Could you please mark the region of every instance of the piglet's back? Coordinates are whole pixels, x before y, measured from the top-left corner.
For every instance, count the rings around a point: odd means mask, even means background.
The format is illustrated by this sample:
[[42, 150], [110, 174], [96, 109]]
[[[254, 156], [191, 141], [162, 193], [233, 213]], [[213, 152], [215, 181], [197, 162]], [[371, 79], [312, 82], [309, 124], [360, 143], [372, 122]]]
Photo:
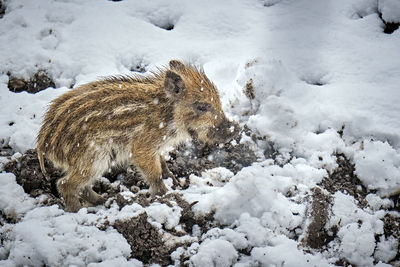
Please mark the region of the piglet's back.
[[[45, 117], [37, 139], [37, 148], [53, 161], [60, 162], [67, 161], [71, 164], [90, 147], [95, 143], [112, 142], [128, 144], [132, 134], [138, 135], [138, 128], [142, 128], [140, 132], [150, 131], [153, 127], [157, 128], [157, 120], [167, 115], [168, 109], [171, 105], [162, 88], [163, 77], [155, 74], [149, 78], [127, 77], [114, 77], [80, 86], [62, 95], [53, 101]], [[148, 120], [150, 115], [153, 120]]]

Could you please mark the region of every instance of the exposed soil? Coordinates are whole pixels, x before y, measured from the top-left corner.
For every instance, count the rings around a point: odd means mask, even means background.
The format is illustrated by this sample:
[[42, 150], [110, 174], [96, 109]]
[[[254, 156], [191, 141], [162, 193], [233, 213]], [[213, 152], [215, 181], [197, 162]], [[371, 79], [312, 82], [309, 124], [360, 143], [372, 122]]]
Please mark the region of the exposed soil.
[[[383, 219], [384, 226], [383, 228], [384, 234], [386, 238], [392, 236], [398, 240], [400, 240], [400, 218], [399, 216], [395, 216], [391, 214], [387, 213]], [[400, 262], [400, 247], [398, 247], [396, 256], [392, 260], [393, 266], [399, 266]]]
[[[160, 230], [155, 227], [148, 222], [146, 211], [137, 216], [128, 220], [117, 220], [112, 226], [125, 237], [131, 247], [132, 252], [130, 257], [138, 259], [144, 263], [157, 263], [163, 266], [173, 264], [170, 255], [177, 247], [191, 245], [178, 242], [172, 244], [161, 234]], [[153, 198], [146, 194], [138, 193], [134, 198], [126, 200], [121, 194], [116, 194], [116, 201], [120, 208], [133, 203], [137, 203], [145, 207], [150, 205], [154, 201], [165, 204], [171, 207], [177, 205], [182, 208], [179, 224], [183, 227], [184, 232], [177, 232], [173, 229], [168, 230], [164, 228], [162, 230], [172, 236], [178, 237], [187, 234], [191, 234], [194, 225], [198, 225], [203, 234], [215, 225], [212, 213], [202, 216], [196, 216], [192, 210], [192, 206], [198, 202], [189, 203], [183, 199], [181, 195], [177, 193], [169, 193], [161, 197]]]
[[49, 76], [46, 71], [42, 70], [40, 70], [34, 74], [29, 80], [24, 80], [23, 78], [15, 77], [10, 74], [9, 77], [8, 87], [10, 91], [17, 93], [24, 91], [28, 92], [33, 94], [51, 87], [55, 88], [55, 84], [51, 78]]
[[400, 240], [400, 217], [396, 217], [390, 214], [386, 214], [383, 219], [384, 225], [385, 223], [384, 231], [385, 237], [393, 236], [394, 237]]
[[0, 139], [0, 156], [7, 157], [12, 157], [10, 156], [14, 153], [12, 153], [12, 149], [8, 144], [8, 142], [4, 139]]
[[384, 24], [384, 33], [389, 34], [391, 34], [399, 28], [400, 24], [400, 23], [396, 22], [386, 22], [383, 18], [382, 13], [379, 12], [378, 14], [380, 18]]
[[30, 149], [24, 154], [19, 158], [8, 162], [3, 166], [4, 171], [13, 173], [16, 177], [16, 182], [23, 187], [25, 192], [33, 197], [36, 197], [40, 195], [46, 195], [47, 199], [45, 204], [49, 205], [58, 204], [61, 206], [63, 206], [58, 194], [55, 183], [57, 179], [61, 177], [61, 172], [53, 167], [53, 166], [46, 161], [45, 164], [46, 169], [51, 177], [51, 181], [47, 181], [40, 169], [36, 151], [35, 149]]
[[[355, 173], [355, 166], [346, 158], [344, 154], [336, 154], [338, 167], [329, 176], [324, 178], [319, 185], [320, 187], [313, 188], [311, 214], [310, 212], [311, 222], [308, 227], [306, 233], [306, 237], [301, 241], [305, 246], [322, 251], [326, 248], [326, 245], [336, 237], [337, 228], [330, 229], [326, 229], [325, 226], [328, 220], [333, 199], [333, 194], [338, 191], [352, 196], [357, 200], [361, 208], [367, 207], [367, 202], [365, 198], [368, 193], [365, 187]], [[337, 265], [346, 266], [346, 262], [343, 258]], [[328, 192], [324, 192], [325, 189]]]
[[[384, 225], [384, 234], [386, 238], [392, 236], [398, 240], [400, 240], [400, 216], [395, 216], [391, 214], [387, 213], [384, 217], [383, 219]], [[396, 264], [392, 264], [395, 266], [399, 266], [400, 260], [400, 243], [398, 249], [398, 250], [396, 255], [394, 259], [392, 259], [392, 263], [398, 263]]]
[[[326, 229], [326, 224], [329, 220], [329, 216], [333, 200], [333, 194], [338, 191], [351, 195], [357, 200], [360, 208], [365, 208], [368, 203], [365, 197], [370, 193], [375, 193], [368, 191], [354, 172], [355, 170], [354, 165], [342, 154], [337, 154], [337, 160], [338, 166], [333, 173], [323, 179], [319, 186], [321, 187], [315, 187], [312, 191], [312, 205], [310, 214], [311, 222], [308, 226], [306, 231], [306, 235], [302, 242], [305, 248], [311, 248], [323, 252], [327, 247], [328, 243], [335, 239], [338, 229], [335, 225], [332, 229]], [[400, 218], [387, 213], [382, 220], [384, 224], [384, 233], [385, 237], [392, 236], [400, 240]], [[342, 258], [334, 263], [339, 266], [351, 266], [347, 259]], [[400, 250], [393, 261], [393, 262], [400, 261]], [[398, 205], [394, 199], [394, 211]], [[376, 236], [377, 240], [380, 238]]]
[[6, 6], [4, 2], [1, 0], [0, 1], [0, 20], [4, 15], [6, 10]]
[[312, 248], [321, 250], [325, 246], [334, 238], [328, 235], [327, 231], [325, 228], [326, 223], [329, 217], [330, 204], [332, 200], [331, 196], [324, 193], [319, 187], [315, 187], [312, 191], [313, 191], [312, 199], [312, 208], [310, 216], [311, 216], [312, 220], [308, 227], [307, 234], [305, 238], [301, 241], [304, 245]]
[[345, 194], [348, 194], [354, 197], [359, 203], [364, 208], [367, 204], [365, 198], [368, 193], [366, 187], [362, 184], [360, 180], [355, 173], [355, 166], [346, 158], [344, 154], [336, 154], [338, 166], [332, 174], [327, 177], [323, 179], [320, 185], [330, 193], [333, 194], [338, 191], [340, 191]]
[[230, 144], [225, 144], [223, 148], [216, 147], [212, 148], [207, 146], [200, 149], [193, 146], [181, 146], [176, 150], [170, 153], [171, 158], [167, 162], [168, 168], [178, 177], [186, 177], [192, 174], [199, 175], [205, 170], [217, 167], [224, 167], [230, 170], [234, 173], [236, 173], [244, 167], [250, 166], [253, 162], [257, 161], [257, 157], [254, 152], [247, 146], [243, 144], [238, 144], [234, 146]]
[[158, 27], [167, 31], [170, 31], [174, 29], [175, 25], [171, 22], [167, 22], [161, 23], [155, 22], [152, 24]]
[[157, 263], [164, 266], [172, 263], [169, 255], [175, 250], [175, 247], [169, 247], [165, 245], [161, 233], [147, 221], [147, 213], [143, 213], [138, 216], [127, 220], [120, 221], [120, 220], [115, 221], [114, 228], [125, 237], [131, 247], [131, 257], [139, 260], [146, 264], [151, 263]]
[[255, 91], [253, 83], [253, 79], [251, 77], [247, 82], [245, 86], [244, 92], [247, 97], [251, 100], [255, 99]]

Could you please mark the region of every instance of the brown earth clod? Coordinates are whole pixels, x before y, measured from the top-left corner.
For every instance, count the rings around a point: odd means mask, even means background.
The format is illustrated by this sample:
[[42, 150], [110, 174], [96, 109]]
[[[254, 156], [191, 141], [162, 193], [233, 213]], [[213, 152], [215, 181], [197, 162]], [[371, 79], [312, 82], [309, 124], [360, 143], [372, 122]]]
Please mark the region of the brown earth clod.
[[330, 193], [333, 194], [338, 191], [348, 194], [354, 197], [359, 203], [360, 207], [366, 207], [368, 203], [365, 198], [368, 193], [366, 187], [362, 183], [355, 173], [355, 166], [350, 161], [344, 154], [336, 154], [338, 167], [334, 171], [329, 177], [325, 177], [319, 185], [325, 189]]
[[55, 88], [55, 84], [54, 82], [49, 76], [46, 71], [42, 70], [40, 70], [37, 72], [28, 80], [10, 75], [8, 85], [9, 90], [13, 92], [18, 93], [24, 91], [28, 92], [33, 94], [51, 87]]
[[313, 194], [312, 197], [312, 205], [311, 216], [312, 220], [308, 227], [306, 237], [302, 241], [303, 244], [314, 249], [322, 250], [332, 239], [328, 234], [325, 228], [326, 223], [329, 217], [330, 203], [333, 201], [330, 195], [324, 193], [318, 186], [312, 189]]
[[12, 173], [16, 176], [16, 182], [23, 187], [25, 192], [33, 197], [44, 194], [48, 195], [48, 196], [54, 200], [51, 202], [57, 203], [61, 202], [57, 200], [59, 197], [56, 187], [55, 182], [58, 178], [62, 176], [62, 173], [46, 161], [45, 164], [46, 169], [51, 179], [50, 181], [47, 181], [40, 169], [39, 163], [35, 149], [30, 149], [25, 152], [22, 156], [14, 160], [7, 162], [3, 167], [4, 171]]
[[144, 212], [138, 216], [127, 220], [116, 220], [113, 226], [120, 233], [121, 233], [128, 242], [131, 247], [131, 257], [139, 260], [146, 264], [153, 263], [157, 263], [163, 266], [165, 266], [172, 263], [170, 255], [176, 248], [175, 246], [171, 247], [166, 246], [159, 231], [147, 221], [147, 214]]
[[4, 1], [2, 0], [0, 0], [0, 20], [4, 15], [6, 10], [6, 6]]

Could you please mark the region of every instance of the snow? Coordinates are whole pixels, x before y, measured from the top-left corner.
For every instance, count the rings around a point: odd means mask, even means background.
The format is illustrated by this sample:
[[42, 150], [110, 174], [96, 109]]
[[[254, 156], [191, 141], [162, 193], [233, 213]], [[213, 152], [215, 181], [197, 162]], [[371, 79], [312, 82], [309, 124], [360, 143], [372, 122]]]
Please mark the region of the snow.
[[395, 23], [399, 23], [400, 21], [400, 5], [399, 1], [393, 0], [381, 0], [379, 1], [378, 2], [378, 8], [379, 10], [382, 14], [382, 18], [387, 22]]
[[380, 241], [377, 245], [375, 256], [376, 259], [385, 262], [391, 262], [389, 261], [396, 257], [396, 251], [398, 248], [399, 244], [399, 240], [393, 237], [389, 237], [387, 240], [383, 235], [380, 239]]
[[0, 203], [0, 209], [5, 216], [16, 219], [22, 217], [27, 211], [31, 210], [34, 206], [34, 200], [27, 195], [24, 191], [23, 188], [16, 183], [15, 175], [11, 173], [0, 173], [0, 196], [1, 194]]
[[339, 253], [347, 258], [350, 263], [366, 266], [373, 265], [373, 257], [371, 257], [374, 252], [375, 246], [375, 234], [383, 234], [383, 223], [381, 220], [385, 213], [381, 210], [374, 213], [370, 211], [360, 209], [352, 198], [339, 192], [336, 192], [335, 197], [334, 204], [332, 208], [332, 215], [330, 222], [328, 222], [327, 228], [336, 225], [342, 226], [337, 234], [341, 240], [339, 247]]
[[280, 236], [271, 239], [271, 246], [257, 247], [253, 249], [251, 255], [257, 263], [259, 263], [263, 266], [269, 266], [273, 265], [280, 266], [332, 266], [324, 259], [319, 255], [315, 256], [311, 254], [305, 255], [297, 249], [297, 243], [291, 240], [287, 240], [285, 237]]
[[[223, 167], [208, 170], [199, 175], [190, 175], [190, 187], [180, 192], [189, 203], [198, 202], [192, 207], [196, 215], [214, 212], [218, 225], [203, 233], [196, 226], [190, 236], [183, 237], [192, 242], [189, 246], [177, 248], [171, 255], [178, 266], [181, 254], [188, 258], [188, 264], [196, 266], [255, 266], [329, 266], [343, 258], [357, 266], [384, 266], [395, 258], [400, 244], [396, 238], [383, 235], [383, 216], [395, 203], [386, 197], [400, 191], [400, 48], [400, 30], [385, 35], [379, 12], [386, 22], [400, 23], [400, 2], [396, 0], [353, 0], [321, 1], [315, 0], [213, 1], [105, 1], [5, 0], [7, 8], [0, 24], [0, 147], [9, 147], [19, 154], [35, 146], [35, 139], [49, 102], [73, 87], [109, 75], [129, 74], [133, 71], [152, 70], [174, 58], [202, 66], [220, 92], [222, 105], [228, 117], [249, 126], [251, 130], [268, 139], [279, 153], [276, 159], [263, 159], [235, 174]], [[142, 262], [130, 258], [130, 245], [112, 226], [115, 221], [136, 217], [145, 212], [149, 222], [162, 232], [166, 229], [180, 231], [181, 208], [155, 202], [145, 208], [135, 202], [120, 209], [114, 202], [107, 208], [83, 209], [75, 214], [67, 213], [56, 206], [42, 206], [42, 200], [26, 195], [13, 174], [2, 172], [0, 176], [0, 235], [4, 241], [0, 250], [0, 265], [103, 266], [142, 266]], [[325, 231], [338, 226], [337, 237], [328, 244], [325, 252], [303, 250], [300, 239], [305, 234], [310, 206], [311, 189], [317, 186], [337, 168], [337, 154], [345, 154], [355, 165], [355, 173], [368, 190], [367, 206], [363, 207], [352, 195], [341, 192], [335, 193]], [[54, 79], [57, 89], [49, 88], [36, 94], [10, 92], [7, 87], [9, 79], [7, 73], [27, 79], [42, 68]], [[112, 225], [103, 231], [98, 228], [106, 219]], [[130, 200], [135, 194], [126, 190], [123, 197]], [[265, 142], [257, 141], [257, 149], [264, 150]], [[0, 168], [9, 159], [0, 156]], [[252, 142], [249, 137], [243, 137], [241, 142]]]
[[12, 230], [10, 238], [15, 241], [9, 246], [9, 255], [5, 263], [9, 262], [18, 265], [29, 265], [33, 266], [46, 265], [74, 265], [81, 266], [86, 265], [91, 262], [99, 262], [112, 259], [125, 258], [130, 255], [130, 247], [122, 236], [114, 230], [102, 231], [95, 227], [85, 221], [85, 212], [81, 212], [76, 214], [65, 213], [56, 206], [37, 208], [28, 213]]
[[192, 263], [196, 266], [230, 266], [236, 262], [238, 255], [237, 251], [236, 251], [231, 243], [225, 240], [216, 239], [214, 240], [205, 240], [200, 246], [197, 254], [193, 255], [190, 259]]
[[362, 179], [363, 183], [371, 189], [377, 189], [381, 195], [389, 195], [399, 190], [400, 186], [400, 156], [399, 151], [392, 147], [388, 142], [366, 140], [362, 143], [364, 144], [364, 149], [355, 153], [354, 158], [356, 165], [356, 173]]
[[179, 207], [173, 206], [175, 207], [169, 207], [165, 204], [156, 204], [147, 208], [146, 211], [150, 218], [161, 225], [164, 224], [166, 229], [171, 229], [178, 225], [181, 214], [181, 208]]

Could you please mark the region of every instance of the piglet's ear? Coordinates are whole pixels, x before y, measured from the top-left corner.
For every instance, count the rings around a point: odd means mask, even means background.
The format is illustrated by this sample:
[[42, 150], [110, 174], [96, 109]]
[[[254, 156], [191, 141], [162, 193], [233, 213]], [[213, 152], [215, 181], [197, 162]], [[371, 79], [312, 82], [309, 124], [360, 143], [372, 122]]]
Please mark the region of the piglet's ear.
[[178, 60], [172, 60], [169, 62], [169, 66], [171, 70], [173, 70], [180, 71], [185, 69], [185, 64]]
[[181, 76], [174, 72], [169, 70], [166, 71], [166, 72], [164, 84], [164, 87], [166, 91], [169, 96], [176, 97], [180, 95], [185, 89], [185, 85], [183, 80], [181, 77]]

